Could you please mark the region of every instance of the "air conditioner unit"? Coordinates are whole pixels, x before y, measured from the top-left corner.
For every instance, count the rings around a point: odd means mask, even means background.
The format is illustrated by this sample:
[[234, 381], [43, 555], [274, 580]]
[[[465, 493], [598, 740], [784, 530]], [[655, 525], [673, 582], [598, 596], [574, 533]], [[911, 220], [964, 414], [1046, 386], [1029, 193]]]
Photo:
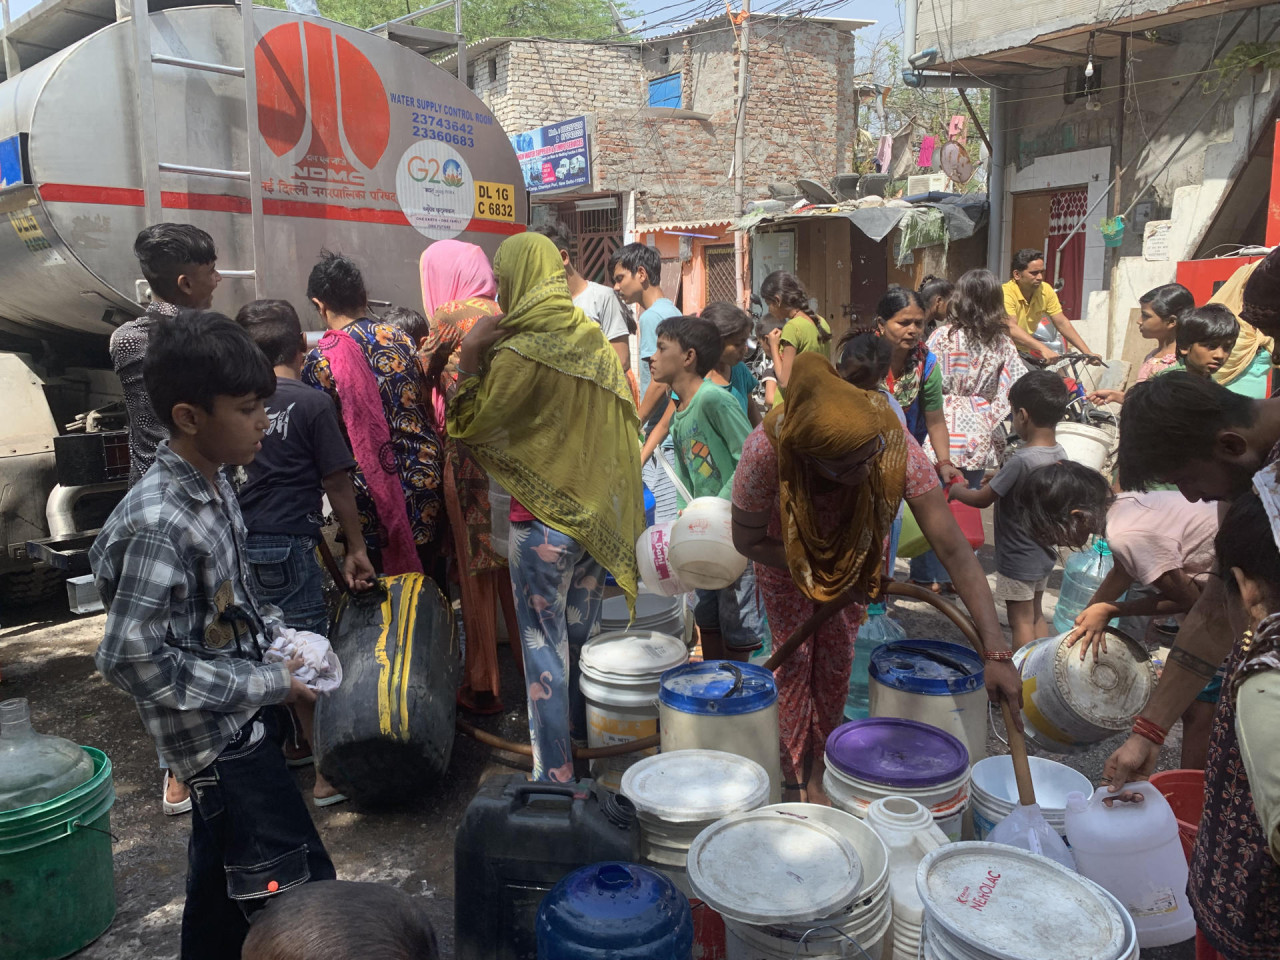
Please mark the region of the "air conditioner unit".
[[911, 176], [907, 179], [906, 196], [914, 196], [931, 192], [942, 192], [947, 190], [948, 178], [945, 173], [934, 173]]

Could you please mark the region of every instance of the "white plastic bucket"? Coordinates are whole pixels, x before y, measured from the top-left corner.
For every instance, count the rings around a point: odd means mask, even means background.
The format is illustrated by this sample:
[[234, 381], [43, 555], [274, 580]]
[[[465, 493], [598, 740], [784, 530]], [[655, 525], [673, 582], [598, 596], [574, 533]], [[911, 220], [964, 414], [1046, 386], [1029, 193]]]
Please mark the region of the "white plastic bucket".
[[691, 893], [685, 873], [689, 847], [703, 830], [720, 819], [738, 813], [755, 810], [767, 802], [770, 788], [769, 774], [759, 764], [748, 758], [716, 750], [676, 750], [644, 758], [631, 765], [621, 776], [620, 791], [636, 808], [640, 832], [640, 855], [642, 863], [662, 868], [687, 895]]
[[1016, 848], [987, 842], [963, 842], [942, 847], [925, 856], [916, 875], [917, 890], [925, 908], [923, 935], [925, 955], [943, 960], [1126, 960], [1133, 955], [1136, 937], [1132, 923], [1104, 891], [1072, 871], [1048, 859]]
[[[975, 839], [984, 841], [994, 826], [1011, 814], [1018, 802], [1018, 794], [1011, 756], [992, 756], [981, 761], [972, 768], [970, 793]], [[1037, 802], [1047, 822], [1061, 836], [1066, 837], [1065, 820], [1067, 794], [1073, 791], [1089, 794], [1093, 785], [1084, 775], [1066, 765], [1041, 757], [1030, 757], [1029, 761]]]
[[1056, 441], [1066, 450], [1068, 460], [1079, 463], [1101, 473], [1110, 455], [1111, 445], [1111, 436], [1105, 431], [1095, 426], [1070, 422], [1061, 422], [1056, 425]]
[[682, 596], [664, 596], [648, 591], [642, 587], [636, 598], [635, 620], [631, 620], [625, 596], [621, 595], [606, 598], [602, 603], [601, 632], [615, 632], [627, 630], [659, 632], [675, 637], [683, 637], [685, 632], [685, 616]]
[[984, 685], [984, 666], [981, 657], [970, 648], [959, 644], [933, 640], [909, 640], [886, 644], [873, 652], [868, 672], [869, 712], [870, 717], [896, 717], [922, 722], [952, 734], [966, 746], [971, 766], [986, 756], [988, 700]]
[[677, 577], [669, 557], [672, 522], [651, 525], [642, 533], [636, 544], [635, 553], [642, 583], [652, 593], [664, 596], [672, 596], [688, 592], [688, 588]]
[[679, 580], [691, 588], [713, 590], [721, 589], [735, 582], [746, 568], [747, 560], [733, 545], [730, 501], [717, 497], [700, 497], [691, 501], [672, 526], [668, 556]]
[[1113, 634], [1106, 650], [1096, 661], [1091, 653], [1082, 660], [1078, 648], [1066, 647], [1066, 633], [1032, 642], [1014, 653], [1013, 664], [1019, 669], [1023, 683], [1023, 714], [1027, 738], [1040, 748], [1053, 753], [1076, 753], [1127, 729], [1145, 706], [1156, 684], [1155, 670], [1145, 649], [1134, 641]]
[[964, 815], [970, 803], [969, 771], [956, 779], [926, 788], [891, 787], [857, 779], [844, 774], [828, 762], [823, 779], [823, 787], [834, 807], [865, 820], [871, 803], [886, 797], [902, 796], [913, 799], [929, 810], [937, 826], [953, 841], [959, 840], [962, 832]]
[[885, 960], [884, 946], [891, 924], [891, 915], [886, 912], [872, 924], [864, 928], [852, 929], [816, 921], [797, 933], [784, 932], [776, 927], [756, 927], [725, 918], [726, 942], [726, 960], [792, 960], [797, 957], [812, 960], [849, 960], [866, 957], [872, 960]]
[[[662, 673], [687, 661], [688, 653], [682, 640], [665, 634], [648, 631], [618, 631], [599, 635], [584, 644], [580, 657], [581, 674], [578, 686], [584, 694], [589, 747], [604, 747], [652, 736], [658, 733], [657, 697]], [[591, 768], [593, 779], [615, 793], [620, 785], [622, 773], [640, 757], [636, 754], [592, 760]], [[652, 748], [643, 755], [656, 754], [656, 748]]]

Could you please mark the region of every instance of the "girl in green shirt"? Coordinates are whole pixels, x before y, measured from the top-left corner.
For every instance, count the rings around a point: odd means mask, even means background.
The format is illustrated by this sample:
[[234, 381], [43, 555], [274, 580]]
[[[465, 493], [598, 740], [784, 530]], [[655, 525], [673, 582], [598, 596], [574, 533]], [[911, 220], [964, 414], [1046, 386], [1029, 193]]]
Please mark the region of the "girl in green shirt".
[[781, 323], [781, 327], [770, 332], [766, 340], [777, 378], [777, 388], [774, 401], [775, 406], [784, 399], [785, 389], [795, 357], [802, 353], [815, 352], [827, 355], [832, 332], [826, 321], [811, 309], [807, 292], [795, 275], [785, 271], [775, 271], [767, 276], [761, 285], [760, 296], [767, 306], [770, 316]]

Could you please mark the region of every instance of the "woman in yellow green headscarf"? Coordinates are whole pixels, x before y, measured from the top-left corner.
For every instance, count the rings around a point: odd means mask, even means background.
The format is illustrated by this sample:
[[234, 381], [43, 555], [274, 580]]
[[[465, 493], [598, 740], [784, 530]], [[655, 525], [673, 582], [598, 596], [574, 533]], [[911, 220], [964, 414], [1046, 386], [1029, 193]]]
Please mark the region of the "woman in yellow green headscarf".
[[449, 437], [465, 444], [490, 475], [511, 493], [510, 570], [521, 631], [535, 779], [565, 781], [573, 779], [572, 741], [585, 738], [585, 710], [577, 680], [578, 652], [598, 624], [606, 570], [633, 603], [639, 579], [633, 547], [644, 527], [637, 418], [631, 392], [617, 356], [597, 326], [572, 304], [559, 251], [547, 237], [526, 232], [503, 241], [494, 258], [502, 317], [480, 317], [462, 342], [458, 370], [458, 390], [448, 409]]
[[[733, 482], [733, 530], [736, 549], [752, 560], [776, 647], [781, 646], [821, 606], [855, 593], [858, 599], [831, 617], [774, 672], [778, 690], [782, 772], [789, 798], [827, 802], [821, 783], [825, 740], [842, 721], [858, 628], [865, 616], [865, 603], [880, 593], [885, 540], [901, 501], [906, 498], [973, 617], [987, 650], [1007, 650], [985, 577], [947, 506], [935, 470], [881, 392], [863, 390], [844, 381], [825, 357], [811, 352], [796, 357], [784, 405], [775, 408], [746, 440]], [[988, 663], [988, 687], [1018, 704], [1022, 684], [1008, 663]]]

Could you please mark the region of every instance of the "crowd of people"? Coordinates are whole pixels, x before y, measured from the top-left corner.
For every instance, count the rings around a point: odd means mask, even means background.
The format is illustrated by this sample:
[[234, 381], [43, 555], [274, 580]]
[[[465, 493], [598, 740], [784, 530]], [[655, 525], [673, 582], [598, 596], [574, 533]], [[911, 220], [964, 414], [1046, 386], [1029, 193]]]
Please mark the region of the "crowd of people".
[[[608, 577], [633, 605], [640, 587], [634, 547], [645, 526], [645, 486], [660, 522], [700, 496], [731, 500], [734, 547], [752, 562], [734, 583], [690, 597], [704, 657], [744, 660], [768, 641], [777, 649], [806, 624], [818, 627], [776, 670], [785, 796], [822, 803], [823, 745], [842, 718], [859, 626], [893, 570], [891, 530], [906, 504], [933, 550], [911, 562], [910, 579], [963, 601], [982, 641], [988, 695], [1018, 711], [1023, 693], [1012, 652], [1051, 633], [1042, 602], [1058, 551], [1106, 535], [1117, 563], [1070, 633], [1083, 657], [1106, 648], [1105, 624], [1124, 615], [1175, 619], [1176, 638], [1157, 692], [1106, 769], [1113, 791], [1152, 772], [1169, 727], [1183, 719], [1183, 765], [1206, 768], [1206, 808], [1192, 867], [1192, 899], [1206, 950], [1234, 960], [1280, 950], [1280, 783], [1272, 769], [1274, 696], [1261, 680], [1280, 665], [1280, 402], [1269, 398], [1272, 339], [1280, 330], [1280, 257], [1271, 256], [1219, 303], [1200, 305], [1177, 283], [1142, 296], [1140, 333], [1156, 343], [1128, 391], [1097, 390], [1091, 400], [1121, 407], [1117, 477], [1071, 462], [1056, 435], [1072, 397], [1062, 375], [1036, 365], [1056, 355], [1046, 336], [1094, 356], [1045, 282], [1042, 252], [1019, 250], [1006, 283], [985, 269], [885, 291], [868, 323], [855, 322], [837, 341], [795, 274], [774, 272], [760, 286], [764, 318], [722, 302], [687, 316], [661, 291], [659, 254], [643, 243], [622, 246], [608, 264], [612, 290], [575, 269], [573, 238], [561, 223], [509, 237], [492, 257], [464, 241], [436, 241], [420, 257], [422, 312], [403, 306], [375, 316], [357, 263], [341, 253], [322, 252], [304, 294], [326, 333], [309, 350], [296, 307], [284, 300], [253, 300], [231, 318], [210, 310], [218, 279], [213, 239], [196, 227], [163, 222], [141, 232], [134, 249], [153, 296], [145, 314], [117, 330], [110, 347], [130, 413], [131, 489], [98, 536], [90, 558], [108, 617], [96, 664], [107, 679], [133, 695], [164, 767], [164, 813], [193, 813], [182, 956], [235, 956], [252, 916], [279, 892], [336, 874], [286, 765], [307, 763], [316, 692], [263, 654], [282, 627], [326, 634], [324, 498], [339, 528], [344, 557], [330, 567], [348, 590], [370, 589], [379, 575], [422, 572], [459, 596], [467, 643], [458, 705], [477, 714], [502, 710], [497, 651], [499, 607], [524, 677], [535, 780], [571, 781], [586, 727], [577, 653], [598, 628]], [[947, 502], [994, 508], [995, 593]], [[345, 799], [317, 773], [311, 801], [321, 806]], [[745, 361], [757, 346], [769, 359], [765, 384]], [[1012, 643], [1001, 630], [995, 601], [1005, 604]]]

